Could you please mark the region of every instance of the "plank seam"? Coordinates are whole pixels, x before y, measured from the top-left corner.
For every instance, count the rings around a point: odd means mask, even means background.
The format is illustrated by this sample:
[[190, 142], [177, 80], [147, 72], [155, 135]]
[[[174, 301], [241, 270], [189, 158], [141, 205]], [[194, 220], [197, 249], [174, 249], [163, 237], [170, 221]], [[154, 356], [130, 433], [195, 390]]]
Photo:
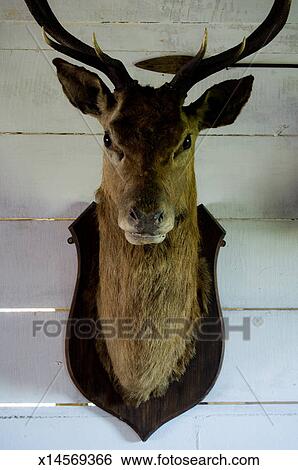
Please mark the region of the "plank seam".
[[[0, 137], [11, 136], [72, 136], [87, 136], [87, 137], [101, 136], [105, 135], [103, 133], [73, 132], [34, 132], [12, 131], [7, 131], [1, 132], [0, 130]], [[239, 138], [243, 137], [254, 138], [256, 137], [261, 138], [298, 138], [298, 134], [215, 134], [201, 133], [198, 137], [226, 137], [230, 138], [232, 137]]]
[[[162, 21], [164, 22], [156, 21], [108, 21], [110, 20], [102, 21], [71, 21], [63, 20], [63, 24], [71, 26], [72, 25], [88, 26], [111, 25], [141, 25], [148, 24], [159, 25], [162, 27], [166, 25], [181, 25], [179, 24], [187, 25], [207, 25], [241, 26], [259, 26], [260, 23], [252, 22], [234, 22], [194, 21], [185, 21], [181, 20], [177, 21]], [[0, 23], [9, 24], [9, 25], [14, 24], [18, 25], [27, 24], [36, 25], [36, 21], [29, 19], [18, 20], [14, 19], [7, 19], [1, 18]], [[298, 24], [298, 22], [287, 22], [286, 25], [289, 26]]]
[[[17, 403], [11, 402], [13, 403], [8, 402], [4, 403], [0, 403], [0, 409], [11, 408], [32, 408], [37, 406], [41, 408], [69, 407], [96, 407], [92, 402], [64, 403], [49, 403], [45, 404], [32, 402], [33, 403], [26, 403], [26, 407], [22, 402]], [[248, 406], [259, 405], [259, 403], [266, 405], [298, 405], [298, 401], [268, 401], [263, 401], [215, 401], [199, 402], [198, 406], [229, 406], [233, 405], [240, 406]]]
[[[76, 220], [76, 217], [65, 217], [57, 218], [53, 217], [49, 218], [27, 217], [22, 218], [18, 217], [0, 217], [0, 222], [59, 222], [72, 221]], [[298, 217], [296, 218], [243, 218], [239, 217], [239, 218], [235, 217], [227, 218], [229, 217], [223, 218], [220, 217], [216, 219], [223, 222], [228, 221], [244, 221], [248, 222], [252, 221], [273, 222], [294, 222], [298, 221]]]
[[[104, 50], [107, 53], [147, 53], [149, 52], [153, 54], [158, 53], [169, 54], [173, 54], [181, 52], [182, 48], [176, 49], [150, 49], [150, 51], [147, 49], [114, 49], [108, 48]], [[42, 51], [53, 51], [49, 47], [41, 46], [40, 48], [34, 47], [3, 47], [0, 46], [0, 52], [10, 52], [14, 51], [27, 52], [31, 52], [39, 50]], [[272, 67], [279, 66], [286, 67], [297, 66], [296, 62], [290, 63], [266, 63], [257, 62], [250, 66], [253, 67], [261, 67], [259, 66], [268, 67]], [[284, 57], [285, 55], [294, 57], [297, 55], [295, 52], [287, 51], [286, 52], [282, 51], [275, 51], [270, 52], [266, 51], [264, 52], [260, 52], [259, 56], [265, 55], [268, 56], [279, 56]], [[249, 65], [249, 63], [243, 62], [240, 61], [237, 65], [238, 68], [243, 67]], [[236, 67], [235, 66], [229, 66], [228, 69]], [[186, 51], [186, 47], [182, 49]]]
[[[10, 308], [0, 307], [0, 314], [17, 313], [21, 314], [22, 313], [29, 313], [27, 314], [34, 313], [69, 313], [70, 309], [69, 307], [63, 307], [51, 308], [43, 307], [39, 308], [37, 307], [15, 308]], [[224, 312], [262, 312], [270, 314], [272, 312], [282, 312], [286, 313], [293, 312], [298, 312], [298, 307], [260, 307], [262, 308], [256, 307], [223, 307], [220, 309]]]

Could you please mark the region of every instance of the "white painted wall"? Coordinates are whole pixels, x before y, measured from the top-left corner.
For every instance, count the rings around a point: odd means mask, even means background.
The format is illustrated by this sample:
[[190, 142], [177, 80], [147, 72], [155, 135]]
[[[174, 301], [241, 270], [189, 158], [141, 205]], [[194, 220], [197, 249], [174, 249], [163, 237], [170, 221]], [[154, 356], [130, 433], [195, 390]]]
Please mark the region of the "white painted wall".
[[[232, 326], [242, 325], [247, 317], [251, 325], [251, 341], [244, 341], [241, 332], [230, 332], [221, 376], [205, 402], [162, 427], [147, 443], [142, 443], [128, 426], [94, 407], [79, 406], [86, 402], [69, 379], [65, 366], [63, 336], [48, 338], [41, 334], [32, 337], [32, 320], [66, 320], [76, 277], [76, 256], [74, 247], [67, 245], [68, 225], [90, 202], [100, 181], [101, 163], [101, 131], [93, 119], [85, 118], [66, 102], [52, 68], [51, 59], [55, 55], [42, 41], [40, 31], [30, 16], [22, 0], [1, 0], [0, 15], [0, 342], [0, 448], [207, 449], [298, 449], [298, 368], [297, 364], [298, 298], [298, 72], [293, 69], [252, 69], [256, 78], [252, 98], [235, 125], [213, 131], [201, 137], [198, 143], [196, 166], [200, 199], [220, 221], [227, 231], [227, 246], [221, 251], [218, 270], [220, 295], [226, 320]], [[273, 0], [201, 0], [199, 9], [196, 0], [89, 0], [83, 8], [79, 0], [51, 1], [51, 5], [69, 29], [88, 42], [94, 30], [103, 48], [125, 61], [131, 72], [144, 83], [160, 84], [167, 78], [134, 69], [133, 63], [142, 58], [170, 52], [195, 52], [205, 25], [209, 30], [210, 54], [236, 43], [263, 19]], [[297, 64], [298, 23], [298, 4], [294, 1], [288, 24], [278, 38], [255, 58], [256, 62]], [[243, 74], [243, 68], [222, 72], [194, 88], [191, 96], [196, 96], [213, 83]], [[16, 308], [29, 310], [25, 312], [7, 311]]]

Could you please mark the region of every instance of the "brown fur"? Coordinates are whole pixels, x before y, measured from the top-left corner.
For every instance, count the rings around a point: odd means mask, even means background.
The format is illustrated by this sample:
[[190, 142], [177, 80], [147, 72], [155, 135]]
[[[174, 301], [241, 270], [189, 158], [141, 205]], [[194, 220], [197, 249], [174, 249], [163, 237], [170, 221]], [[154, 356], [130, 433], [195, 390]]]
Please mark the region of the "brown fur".
[[[100, 231], [100, 283], [97, 294], [98, 313], [104, 332], [103, 338], [97, 341], [98, 353], [114, 384], [127, 402], [136, 406], [154, 396], [164, 395], [171, 380], [179, 380], [195, 351], [194, 330], [202, 315], [207, 313], [210, 278], [205, 260], [200, 256], [200, 237], [196, 212], [197, 200], [194, 166], [194, 144], [200, 128], [223, 125], [233, 122], [250, 95], [253, 78], [247, 77], [240, 81], [229, 81], [211, 88], [199, 101], [185, 108], [170, 88], [155, 89], [136, 85], [128, 89], [111, 94], [96, 75], [60, 60], [56, 64], [58, 71], [58, 76], [69, 99], [84, 112], [95, 115], [111, 138], [112, 146], [105, 150], [102, 183], [97, 193], [99, 227]], [[134, 245], [128, 242], [125, 234], [131, 227], [132, 222], [128, 214], [132, 205], [150, 213], [162, 208], [165, 215], [160, 231], [167, 236], [161, 244]], [[192, 135], [192, 146], [188, 149], [182, 148], [186, 135]], [[117, 334], [109, 335], [104, 325], [112, 322]], [[176, 334], [169, 334], [169, 320], [171, 329], [176, 328]]]
[[[139, 332], [144, 330], [144, 326], [148, 322], [149, 328], [154, 328], [162, 335], [167, 325], [168, 319], [190, 319], [193, 325], [199, 319], [200, 313], [197, 300], [198, 281], [202, 283], [200, 293], [204, 305], [208, 297], [209, 277], [205, 269], [198, 280], [199, 260], [199, 234], [197, 225], [195, 197], [192, 202], [191, 213], [183, 222], [178, 223], [174, 230], [169, 233], [167, 238], [161, 245], [137, 246], [129, 244], [118, 227], [116, 209], [102, 189], [98, 192], [99, 202], [98, 212], [100, 231], [100, 283], [98, 295], [98, 311], [101, 320], [120, 319], [128, 320], [133, 318], [132, 335], [138, 337]], [[125, 398], [138, 403], [147, 400], [152, 392], [159, 394], [160, 390], [165, 391], [169, 382], [174, 378], [179, 378], [183, 372], [194, 351], [191, 335], [188, 341], [178, 336], [165, 340], [160, 339], [132, 340], [114, 338], [106, 341], [109, 360], [108, 370], [111, 371], [121, 386]]]
[[[133, 320], [130, 332], [135, 339], [112, 338], [106, 340], [108, 363], [107, 367], [126, 400], [137, 404], [148, 399], [151, 394], [159, 395], [165, 392], [170, 381], [181, 376], [194, 352], [194, 342], [191, 336], [193, 326], [200, 316], [197, 298], [199, 257], [199, 236], [196, 213], [196, 189], [192, 157], [190, 156], [189, 168], [185, 172], [178, 166], [169, 180], [169, 168], [164, 168], [163, 161], [169, 158], [181, 140], [181, 135], [185, 131], [178, 104], [166, 96], [158, 96], [154, 89], [133, 89], [133, 95], [125, 96], [112, 125], [121, 149], [134, 156], [124, 181], [111, 174], [111, 167], [105, 159], [102, 186], [98, 192], [100, 237], [100, 283], [98, 295], [98, 310], [101, 320], [120, 319]], [[175, 204], [176, 225], [161, 245], [135, 246], [128, 243], [117, 224], [118, 214], [116, 194], [120, 197], [131, 190], [126, 188], [129, 176], [134, 191], [142, 178], [137, 176], [147, 171], [150, 179], [144, 185], [164, 186], [169, 197]], [[191, 322], [188, 340], [177, 335], [164, 340], [160, 338], [166, 333], [168, 319], [175, 320], [185, 319]], [[139, 339], [140, 332], [144, 332], [147, 325], [159, 338], [149, 339]], [[207, 297], [209, 282], [205, 272], [203, 297]], [[154, 198], [148, 202], [154, 204]]]

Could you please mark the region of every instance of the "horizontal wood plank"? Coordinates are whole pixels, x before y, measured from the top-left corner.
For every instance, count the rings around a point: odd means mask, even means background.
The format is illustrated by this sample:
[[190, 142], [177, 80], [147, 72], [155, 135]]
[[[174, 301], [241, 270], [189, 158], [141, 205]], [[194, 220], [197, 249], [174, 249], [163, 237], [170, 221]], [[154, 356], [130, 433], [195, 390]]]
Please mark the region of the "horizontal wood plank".
[[5, 222], [0, 222], [1, 242], [0, 248], [1, 268], [0, 306], [4, 308], [11, 307], [37, 307], [70, 306], [71, 299], [75, 284], [77, 268], [76, 251], [74, 245], [68, 245], [67, 240], [70, 235], [68, 228], [70, 222]]
[[[218, 280], [221, 300], [223, 308], [298, 308], [297, 275], [298, 277], [297, 246], [298, 221], [256, 221], [224, 220], [222, 223], [227, 232], [227, 246], [221, 250], [218, 265]], [[0, 288], [0, 308], [30, 307], [70, 307], [76, 278], [77, 264], [75, 246], [67, 244], [69, 222], [39, 221], [0, 221], [1, 238], [0, 253], [2, 277]]]
[[194, 418], [190, 418], [183, 415], [175, 419], [176, 422], [168, 423], [159, 430], [147, 441], [143, 443], [133, 430], [123, 422], [111, 416], [103, 416], [98, 409], [87, 407], [53, 407], [55, 408], [25, 409], [0, 409], [0, 431], [1, 437], [0, 448], [9, 449], [45, 449], [107, 449], [158, 449], [175, 448], [179, 441], [179, 449], [194, 449], [196, 445], [196, 423]]
[[[152, 23], [148, 24], [118, 23], [108, 23], [81, 24], [72, 23], [67, 26], [70, 31], [89, 45], [94, 31], [102, 48], [109, 52], [126, 52], [137, 51], [154, 54], [160, 52], [169, 52], [195, 54], [197, 51], [199, 38], [203, 35], [206, 24], [180, 23]], [[0, 50], [36, 50], [41, 49], [46, 50], [51, 48], [43, 39], [40, 27], [33, 22], [20, 23], [6, 22], [0, 22]], [[253, 58], [254, 63], [297, 63], [296, 45], [298, 40], [298, 29], [296, 24], [288, 24], [281, 32], [267, 47], [260, 50]], [[209, 40], [208, 45], [208, 55], [213, 55], [238, 43], [244, 36], [248, 36], [255, 28], [256, 24], [246, 24], [242, 23], [238, 24], [208, 23]]]
[[[61, 21], [84, 22], [112, 21], [121, 22], [160, 22], [193, 21], [208, 22], [212, 21], [219, 22], [260, 22], [265, 18], [273, 4], [273, 0], [250, 0], [249, 6], [245, 0], [226, 0], [218, 1], [203, 0], [198, 3], [196, 0], [177, 0], [173, 1], [163, 0], [124, 0], [120, 2], [116, 0], [102, 0], [100, 4], [95, 0], [88, 0], [88, 8], [82, 8], [82, 3], [78, 0], [70, 0], [62, 2], [58, 0], [51, 0], [51, 7]], [[32, 18], [26, 6], [22, 0], [1, 0], [0, 20], [28, 20]], [[289, 22], [298, 22], [298, 12], [297, 3], [293, 2]]]
[[196, 170], [199, 201], [205, 204], [214, 215], [219, 218], [298, 218], [297, 178], [298, 174], [298, 139], [289, 137], [227, 137], [203, 136], [198, 139], [196, 154]]
[[[296, 359], [298, 352], [296, 337], [298, 325], [298, 313], [286, 311], [246, 312], [224, 311], [226, 329], [225, 355], [221, 372], [215, 386], [204, 400], [204, 402], [218, 403], [227, 402], [282, 402], [297, 401], [297, 380], [298, 368]], [[65, 326], [68, 312], [40, 313], [0, 313], [0, 366], [1, 370], [0, 403], [86, 403], [86, 399], [76, 390], [69, 377], [65, 364], [64, 351]]]
[[297, 245], [298, 221], [233, 221], [223, 220], [222, 224], [227, 232], [226, 238], [227, 246], [220, 252], [218, 266], [218, 283], [221, 300], [223, 307], [262, 308], [289, 308], [298, 306], [297, 274], [298, 264], [298, 254]]
[[210, 402], [236, 402], [297, 401], [297, 388], [298, 366], [295, 359], [298, 354], [298, 345], [295, 338], [298, 325], [298, 312], [284, 311], [251, 311], [247, 312], [223, 311], [225, 321], [225, 353], [221, 372], [214, 387], [203, 401]]
[[[85, 116], [71, 106], [67, 101], [57, 80], [51, 61], [56, 54], [49, 51], [0, 51], [0, 64], [2, 72], [0, 92], [1, 107], [0, 118], [0, 133], [9, 132], [46, 133], [50, 132], [67, 133], [87, 133], [99, 131], [99, 125], [95, 119]], [[255, 81], [252, 96], [235, 124], [218, 129], [211, 130], [210, 134], [259, 135], [298, 135], [298, 108], [296, 104], [297, 100], [298, 80], [296, 71], [292, 69], [260, 69], [252, 68], [251, 70], [235, 69], [225, 70], [195, 86], [189, 96], [189, 100], [197, 98], [209, 87], [223, 80], [234, 78], [240, 78], [244, 75], [251, 73], [255, 76]], [[119, 53], [114, 55], [124, 60], [134, 77], [140, 80], [142, 84], [160, 85], [170, 78], [134, 68], [132, 64], [145, 55], [141, 52]]]
[[167, 423], [154, 433], [146, 443], [140, 441], [133, 430], [116, 418], [100, 416], [95, 408], [75, 407], [61, 407], [33, 409], [27, 408], [0, 409], [0, 417], [1, 449], [93, 449], [153, 450], [188, 449], [196, 450], [213, 449], [239, 450], [250, 449], [271, 450], [282, 449], [297, 449], [297, 443], [298, 407], [294, 405], [274, 405], [266, 406], [265, 411], [258, 405], [250, 406], [199, 406]]
[[40, 218], [57, 217], [77, 217], [84, 209], [89, 202], [94, 199], [94, 193], [100, 184], [102, 165], [102, 135], [97, 137], [98, 141], [92, 136], [79, 136], [75, 135], [67, 136], [56, 135], [28, 136], [21, 135], [11, 136], [0, 136], [0, 155], [2, 171], [0, 175], [0, 217], [36, 217]]
[[[284, 137], [202, 136], [198, 139], [195, 163], [199, 198], [217, 218], [298, 218], [297, 180], [298, 170], [298, 137]], [[102, 135], [97, 136], [97, 141], [93, 136], [83, 135], [58, 136], [54, 135], [6, 135], [0, 137], [1, 172], [0, 177], [0, 218], [46, 218], [77, 217], [83, 209], [94, 197], [94, 193], [100, 184], [102, 164]]]
[[225, 407], [223, 410], [218, 410], [218, 407], [209, 408], [205, 410], [206, 416], [199, 420], [199, 426], [198, 441], [200, 450], [229, 450], [233, 449], [238, 450], [248, 449], [255, 450], [296, 450], [298, 437], [297, 431], [298, 421], [298, 405], [293, 405], [273, 406], [275, 405], [260, 406]]
[[[67, 313], [60, 312], [46, 313], [0, 313], [1, 332], [0, 351], [1, 349], [0, 360], [1, 379], [0, 392], [0, 402], [48, 403], [65, 402], [75, 403], [83, 398], [71, 381], [66, 370], [64, 355], [65, 324], [67, 319]], [[40, 325], [42, 333], [38, 331]]]

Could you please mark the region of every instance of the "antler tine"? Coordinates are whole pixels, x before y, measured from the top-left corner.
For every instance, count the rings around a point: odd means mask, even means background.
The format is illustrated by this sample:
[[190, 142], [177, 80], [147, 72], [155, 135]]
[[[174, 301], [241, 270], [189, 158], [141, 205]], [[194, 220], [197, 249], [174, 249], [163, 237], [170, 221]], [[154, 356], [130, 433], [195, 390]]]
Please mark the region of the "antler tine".
[[221, 53], [209, 58], [203, 59], [199, 54], [192, 59], [181, 68], [169, 84], [173, 88], [179, 90], [183, 96], [186, 96], [187, 92], [198, 82], [211, 75], [232, 65], [246, 57], [256, 52], [271, 42], [284, 26], [288, 17], [292, 0], [275, 0], [270, 12], [264, 21], [248, 38], [243, 40], [241, 44]]
[[97, 41], [95, 33], [94, 32], [92, 37], [93, 41], [93, 45], [96, 55], [102, 60], [108, 64], [113, 64], [118, 59], [114, 59], [102, 51]]
[[99, 56], [95, 49], [81, 41], [66, 30], [60, 23], [52, 11], [47, 0], [25, 0], [26, 3], [31, 13], [40, 26], [43, 28], [44, 37], [47, 43], [54, 49], [70, 57], [95, 68], [104, 73], [112, 82], [117, 89], [123, 88], [128, 86], [134, 82], [127, 71], [122, 62], [103, 53]]
[[195, 58], [201, 60], [203, 59], [205, 55], [207, 50], [208, 40], [208, 32], [207, 28], [205, 28], [203, 37], [200, 48], [198, 52], [195, 57], [197, 57]]

